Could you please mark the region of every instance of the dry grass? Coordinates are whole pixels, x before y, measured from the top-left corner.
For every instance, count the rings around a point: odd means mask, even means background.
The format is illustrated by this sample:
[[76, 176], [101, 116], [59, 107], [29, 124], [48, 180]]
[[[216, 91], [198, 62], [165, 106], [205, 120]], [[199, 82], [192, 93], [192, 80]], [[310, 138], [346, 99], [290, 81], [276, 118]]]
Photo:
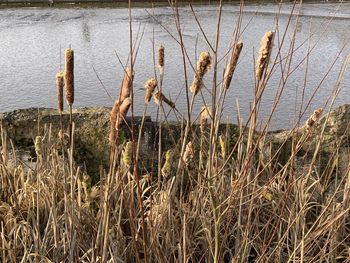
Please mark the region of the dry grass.
[[[146, 83], [145, 109], [141, 127], [126, 122], [125, 118], [133, 102], [133, 73], [131, 69], [125, 72], [118, 98], [113, 107], [110, 118], [110, 162], [108, 171], [101, 170], [99, 184], [91, 185], [89, 177], [74, 161], [74, 123], [70, 123], [71, 142], [68, 148], [47, 129], [44, 134], [37, 134], [35, 142], [36, 159], [28, 165], [19, 163], [5, 130], [1, 130], [0, 188], [0, 262], [227, 262], [345, 262], [349, 260], [349, 208], [350, 166], [345, 147], [336, 142], [326, 154], [322, 149], [326, 122], [320, 122], [322, 111], [317, 110], [302, 128], [296, 127], [274, 141], [267, 131], [268, 124], [257, 133], [256, 127], [261, 97], [276, 66], [284, 68], [285, 78], [289, 76], [288, 64], [292, 58], [293, 50], [286, 54], [281, 53], [284, 40], [274, 43], [275, 32], [267, 32], [263, 38], [256, 66], [257, 85], [251, 89], [256, 92], [249, 119], [244, 126], [239, 114], [237, 127], [230, 125], [223, 128], [221, 117], [225, 102], [225, 96], [238, 63], [243, 44], [235, 36], [226, 69], [221, 80], [217, 82], [218, 60], [207, 52], [202, 53], [194, 68], [186, 60], [186, 48], [182, 45], [188, 104], [188, 118], [184, 119], [179, 139], [172, 138], [170, 145], [163, 145], [161, 138], [146, 154], [151, 160], [151, 167], [146, 167], [141, 159], [141, 136], [148, 103], [153, 95], [161, 111], [165, 112], [162, 101], [176, 111], [175, 103], [166, 98], [161, 90], [164, 71], [164, 47], [157, 50], [161, 77], [158, 83], [156, 76]], [[204, 85], [203, 76], [213, 74], [213, 95], [218, 90], [219, 96], [210, 99], [212, 106], [204, 100], [197, 127], [191, 121], [193, 104]], [[66, 51], [65, 87], [68, 104], [72, 106], [74, 98], [73, 52]], [[130, 141], [123, 142], [122, 129], [139, 131], [139, 138], [135, 139], [133, 131]], [[172, 5], [181, 45], [182, 33], [177, 7]], [[168, 127], [167, 115], [163, 114], [158, 132]], [[187, 76], [191, 67], [194, 73], [193, 82], [189, 89]], [[332, 99], [333, 103], [339, 88], [342, 72]], [[347, 129], [339, 139], [345, 142], [349, 133]], [[58, 111], [62, 111], [60, 94]], [[273, 44], [277, 45], [274, 56], [272, 50]], [[286, 81], [278, 89], [283, 91]], [[238, 22], [235, 31], [240, 32]], [[193, 99], [188, 99], [191, 90]]]

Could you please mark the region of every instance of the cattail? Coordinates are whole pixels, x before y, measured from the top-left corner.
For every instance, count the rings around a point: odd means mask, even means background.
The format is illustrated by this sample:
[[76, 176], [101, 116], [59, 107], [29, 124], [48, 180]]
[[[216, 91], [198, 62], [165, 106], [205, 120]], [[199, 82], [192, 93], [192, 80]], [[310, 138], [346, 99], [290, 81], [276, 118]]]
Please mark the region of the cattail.
[[185, 151], [182, 159], [184, 164], [188, 165], [193, 158], [194, 152], [193, 148], [193, 144], [191, 140], [190, 142], [187, 143]]
[[65, 65], [64, 80], [65, 84], [66, 96], [67, 103], [71, 106], [74, 102], [74, 51], [70, 48], [65, 50]]
[[123, 101], [127, 98], [130, 97], [131, 90], [132, 86], [132, 82], [134, 77], [134, 72], [133, 70], [132, 72], [130, 68], [127, 68], [124, 74], [123, 83], [122, 81], [121, 91], [120, 100]]
[[163, 177], [165, 177], [169, 176], [171, 168], [171, 165], [174, 154], [173, 150], [168, 150], [166, 153], [165, 163], [164, 164], [161, 170]]
[[272, 50], [273, 44], [274, 32], [269, 31], [265, 33], [265, 34], [261, 40], [260, 46], [259, 55], [256, 62], [256, 77], [258, 81], [260, 81], [262, 77], [264, 70], [267, 68]]
[[164, 96], [161, 92], [160, 93], [159, 91], [155, 93], [154, 98], [156, 104], [160, 106], [160, 102], [162, 101], [172, 108], [175, 108], [175, 103], [170, 100]]
[[157, 80], [153, 78], [152, 78], [148, 80], [147, 81], [145, 84], [146, 93], [145, 98], [144, 100], [147, 105], [150, 102], [152, 95], [154, 91], [157, 86]]
[[160, 45], [158, 49], [158, 66], [161, 72], [162, 73], [163, 73], [164, 65], [164, 46], [162, 45]]
[[132, 102], [131, 98], [126, 98], [120, 105], [119, 110], [119, 114], [118, 112], [116, 121], [115, 125], [115, 128], [117, 131], [120, 130], [121, 127], [124, 122], [126, 116], [130, 106]]
[[127, 142], [122, 153], [122, 161], [125, 166], [131, 166], [132, 162], [132, 142], [128, 141], [130, 142]]
[[219, 141], [221, 153], [222, 158], [225, 159], [226, 155], [226, 148], [225, 139], [223, 135], [220, 135], [219, 137]]
[[36, 154], [38, 157], [42, 155], [44, 150], [43, 138], [40, 136], [36, 136], [35, 143], [35, 150]]
[[210, 113], [210, 108], [207, 106], [202, 106], [200, 114], [199, 124], [200, 124], [201, 131], [203, 131], [205, 126], [207, 123]]
[[63, 72], [59, 72], [56, 76], [56, 80], [57, 98], [57, 108], [59, 113], [62, 113], [63, 109], [63, 97], [64, 79], [64, 74]]
[[114, 144], [116, 140], [116, 131], [115, 129], [116, 123], [118, 116], [119, 110], [121, 103], [119, 100], [116, 100], [110, 113], [110, 134], [109, 139], [111, 144]]
[[230, 85], [232, 78], [234, 72], [240, 55], [241, 51], [243, 47], [243, 43], [241, 42], [239, 42], [235, 44], [233, 49], [231, 55], [229, 63], [226, 68], [224, 73], [224, 77], [223, 84], [224, 89], [228, 89]]
[[309, 133], [315, 124], [320, 118], [322, 114], [323, 109], [321, 108], [318, 109], [314, 111], [314, 112], [307, 121], [306, 124], [306, 129]]
[[203, 85], [203, 78], [206, 72], [210, 69], [211, 65], [211, 57], [209, 52], [202, 52], [200, 55], [196, 65], [196, 69], [194, 78], [192, 84], [190, 88], [191, 92], [195, 95], [199, 92]]

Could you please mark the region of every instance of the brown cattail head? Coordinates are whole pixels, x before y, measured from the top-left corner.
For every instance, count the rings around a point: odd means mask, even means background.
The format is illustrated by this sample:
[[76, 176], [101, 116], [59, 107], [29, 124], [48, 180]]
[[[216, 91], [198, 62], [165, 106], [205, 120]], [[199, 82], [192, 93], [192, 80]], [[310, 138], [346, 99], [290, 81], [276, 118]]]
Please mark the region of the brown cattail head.
[[224, 89], [228, 89], [230, 85], [232, 78], [234, 72], [240, 55], [241, 51], [243, 47], [243, 43], [241, 42], [239, 42], [234, 45], [229, 62], [225, 70], [224, 75], [223, 85]]
[[201, 131], [203, 131], [205, 126], [207, 123], [210, 113], [210, 108], [207, 106], [203, 106], [201, 109], [199, 122]]
[[192, 141], [191, 141], [187, 143], [185, 151], [183, 156], [183, 160], [182, 158], [184, 164], [187, 165], [188, 165], [193, 158], [194, 152], [193, 145]]
[[164, 66], [164, 46], [162, 45], [160, 45], [158, 49], [158, 67], [162, 70]]
[[124, 76], [121, 88], [120, 100], [123, 101], [127, 98], [130, 97], [131, 90], [132, 86], [132, 82], [134, 77], [134, 71], [130, 71], [132, 70], [129, 68], [127, 68], [124, 74]]
[[155, 103], [160, 106], [161, 104], [161, 102], [164, 102], [165, 103], [172, 108], [175, 108], [175, 103], [170, 100], [164, 96], [161, 92], [160, 93], [159, 91], [155, 93], [154, 96]]
[[203, 78], [206, 72], [210, 69], [211, 65], [211, 57], [209, 52], [202, 52], [200, 55], [196, 65], [196, 69], [194, 78], [192, 84], [190, 88], [191, 92], [195, 95], [199, 92], [203, 85]]
[[121, 103], [119, 100], [116, 100], [110, 113], [110, 132], [109, 139], [111, 144], [114, 144], [116, 141], [116, 131], [115, 129], [116, 123], [118, 116], [119, 110]]
[[259, 82], [260, 81], [266, 68], [267, 68], [272, 50], [273, 44], [274, 32], [270, 31], [267, 31], [261, 40], [260, 46], [259, 55], [256, 62], [256, 78]]
[[59, 113], [62, 113], [63, 109], [63, 97], [64, 79], [64, 73], [62, 72], [58, 72], [60, 73], [56, 74], [56, 80], [57, 98], [57, 108]]
[[145, 98], [144, 100], [147, 105], [150, 102], [152, 95], [154, 91], [157, 86], [157, 80], [153, 78], [152, 78], [148, 80], [147, 81], [145, 84], [146, 93]]
[[324, 109], [320, 108], [314, 111], [314, 112], [307, 121], [306, 124], [306, 128], [307, 132], [310, 132], [315, 124], [320, 118], [322, 114], [323, 110]]
[[67, 103], [71, 106], [74, 102], [74, 51], [70, 48], [65, 50], [65, 65], [64, 80], [65, 84], [66, 96]]
[[126, 98], [120, 105], [119, 109], [119, 113], [118, 113], [115, 125], [115, 128], [118, 132], [122, 126], [125, 120], [127, 113], [132, 102], [132, 99], [130, 98]]

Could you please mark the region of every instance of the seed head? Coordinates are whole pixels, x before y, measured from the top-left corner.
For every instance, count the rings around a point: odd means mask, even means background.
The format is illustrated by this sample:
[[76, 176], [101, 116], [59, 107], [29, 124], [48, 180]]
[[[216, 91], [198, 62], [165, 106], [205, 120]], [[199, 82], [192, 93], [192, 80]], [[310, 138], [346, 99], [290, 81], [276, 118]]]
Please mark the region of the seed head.
[[126, 98], [120, 105], [119, 109], [119, 113], [118, 113], [115, 125], [115, 128], [118, 132], [122, 126], [125, 120], [127, 113], [132, 102], [131, 98]]
[[159, 91], [155, 93], [154, 98], [156, 104], [160, 106], [161, 101], [167, 104], [172, 108], [175, 108], [175, 103], [170, 100], [164, 96], [161, 92], [160, 93]]
[[164, 46], [162, 45], [160, 45], [158, 49], [158, 67], [162, 70], [164, 66]]
[[259, 82], [260, 81], [262, 77], [264, 72], [267, 68], [272, 50], [273, 44], [274, 32], [270, 31], [267, 31], [261, 40], [260, 46], [259, 55], [256, 62], [256, 78]]
[[62, 113], [63, 109], [63, 97], [64, 79], [64, 74], [63, 72], [59, 72], [56, 76], [56, 81], [57, 99], [57, 108], [59, 113]]
[[157, 82], [156, 79], [152, 78], [148, 80], [147, 81], [145, 84], [146, 93], [145, 98], [144, 100], [147, 105], [150, 102], [152, 95], [154, 91], [157, 86]]
[[232, 78], [234, 72], [240, 55], [241, 51], [243, 47], [243, 43], [241, 42], [239, 42], [235, 44], [230, 57], [229, 63], [226, 68], [224, 74], [223, 87], [226, 89], [228, 89], [230, 85]]
[[322, 114], [323, 109], [321, 108], [318, 109], [314, 111], [314, 112], [307, 121], [306, 124], [306, 128], [307, 132], [310, 132], [314, 126], [315, 124], [320, 118]]
[[120, 100], [123, 101], [127, 98], [130, 97], [131, 90], [132, 86], [132, 82], [134, 77], [134, 72], [133, 70], [132, 72], [130, 68], [127, 68], [124, 74], [123, 83], [122, 81], [121, 91]]
[[41, 156], [43, 153], [44, 149], [43, 138], [40, 136], [36, 136], [35, 143], [35, 151], [37, 156]]
[[189, 165], [190, 162], [193, 158], [194, 152], [193, 148], [193, 144], [191, 140], [190, 142], [187, 143], [185, 151], [183, 157], [183, 162], [185, 165]]
[[74, 51], [70, 48], [65, 50], [65, 65], [64, 78], [66, 93], [66, 97], [67, 103], [71, 106], [74, 102]]
[[210, 113], [210, 108], [207, 106], [202, 106], [200, 114], [199, 124], [200, 124], [201, 131], [203, 131], [205, 126], [207, 123]]
[[173, 150], [168, 150], [166, 153], [165, 163], [164, 164], [161, 171], [163, 176], [164, 177], [165, 177], [169, 176], [171, 168], [171, 165], [174, 154]]
[[199, 92], [203, 85], [203, 78], [204, 76], [210, 68], [211, 66], [211, 57], [209, 52], [202, 52], [200, 55], [196, 65], [196, 69], [194, 78], [192, 84], [190, 88], [191, 92], [195, 95]]
[[130, 167], [132, 163], [132, 142], [128, 141], [130, 142], [127, 142], [122, 153], [122, 160], [124, 165]]

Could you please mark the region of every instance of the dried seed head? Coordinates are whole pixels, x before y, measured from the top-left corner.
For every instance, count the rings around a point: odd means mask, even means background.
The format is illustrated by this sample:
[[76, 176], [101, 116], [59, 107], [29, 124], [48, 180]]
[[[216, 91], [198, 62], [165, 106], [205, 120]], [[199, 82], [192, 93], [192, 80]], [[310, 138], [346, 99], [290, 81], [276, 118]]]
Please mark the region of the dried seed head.
[[74, 51], [70, 48], [65, 50], [65, 65], [64, 80], [65, 84], [66, 96], [67, 103], [71, 106], [74, 102]]
[[64, 74], [63, 72], [59, 72], [56, 76], [56, 81], [57, 99], [57, 108], [59, 113], [62, 113], [63, 109], [63, 97], [64, 79]]
[[41, 156], [43, 153], [44, 149], [43, 138], [40, 136], [36, 136], [35, 143], [35, 151], [37, 156]]
[[226, 156], [226, 148], [225, 139], [223, 135], [220, 135], [219, 138], [219, 142], [221, 151], [221, 155], [224, 160]]
[[135, 72], [133, 70], [132, 72], [130, 68], [127, 68], [124, 74], [123, 80], [121, 88], [120, 100], [123, 101], [127, 98], [130, 97], [131, 90], [132, 86], [132, 82], [134, 77]]
[[314, 126], [315, 124], [320, 118], [322, 114], [323, 109], [321, 108], [318, 109], [314, 111], [314, 112], [307, 121], [306, 124], [306, 128], [307, 132], [310, 132]]
[[164, 46], [162, 45], [160, 45], [158, 49], [158, 66], [161, 70], [164, 66]]
[[154, 96], [155, 103], [160, 106], [161, 102], [163, 102], [167, 104], [172, 108], [175, 108], [175, 103], [170, 100], [164, 96], [161, 92], [159, 92], [159, 91], [155, 93]]
[[128, 141], [130, 142], [127, 142], [122, 153], [122, 160], [124, 165], [130, 167], [132, 163], [132, 142]]
[[260, 46], [259, 55], [256, 62], [256, 77], [258, 81], [260, 81], [264, 72], [268, 65], [270, 56], [272, 51], [273, 44], [274, 32], [269, 31], [265, 33], [265, 34], [261, 40]]
[[187, 143], [185, 151], [183, 156], [183, 160], [182, 158], [184, 164], [187, 165], [188, 165], [193, 158], [194, 152], [193, 148], [193, 144], [191, 140], [190, 142]]
[[165, 163], [164, 164], [161, 171], [164, 178], [165, 177], [166, 177], [170, 175], [172, 159], [173, 159], [174, 154], [173, 150], [168, 150], [166, 153]]
[[119, 113], [118, 113], [116, 122], [115, 127], [115, 128], [118, 132], [122, 126], [125, 120], [127, 113], [132, 102], [131, 98], [126, 98], [120, 105], [119, 109]]
[[121, 104], [122, 103], [118, 100], [116, 100], [110, 113], [110, 132], [109, 139], [111, 144], [115, 144], [116, 140], [116, 132], [115, 128], [117, 119], [118, 118], [119, 108]]
[[233, 49], [231, 55], [229, 62], [225, 70], [224, 75], [223, 85], [224, 89], [228, 89], [230, 85], [232, 78], [234, 72], [240, 55], [241, 51], [243, 47], [243, 43], [241, 42], [239, 42], [235, 44]]
[[150, 102], [152, 95], [154, 91], [157, 86], [157, 80], [153, 78], [152, 78], [148, 80], [147, 81], [145, 84], [146, 93], [145, 98], [144, 100], [147, 105]]
[[205, 126], [207, 123], [208, 119], [210, 115], [210, 108], [207, 106], [202, 106], [200, 114], [199, 124], [200, 124], [201, 131], [203, 131]]
[[192, 84], [190, 88], [191, 92], [195, 95], [199, 92], [203, 85], [203, 78], [205, 74], [210, 69], [211, 65], [211, 57], [209, 52], [202, 52], [200, 55], [196, 65], [196, 69], [194, 78]]

